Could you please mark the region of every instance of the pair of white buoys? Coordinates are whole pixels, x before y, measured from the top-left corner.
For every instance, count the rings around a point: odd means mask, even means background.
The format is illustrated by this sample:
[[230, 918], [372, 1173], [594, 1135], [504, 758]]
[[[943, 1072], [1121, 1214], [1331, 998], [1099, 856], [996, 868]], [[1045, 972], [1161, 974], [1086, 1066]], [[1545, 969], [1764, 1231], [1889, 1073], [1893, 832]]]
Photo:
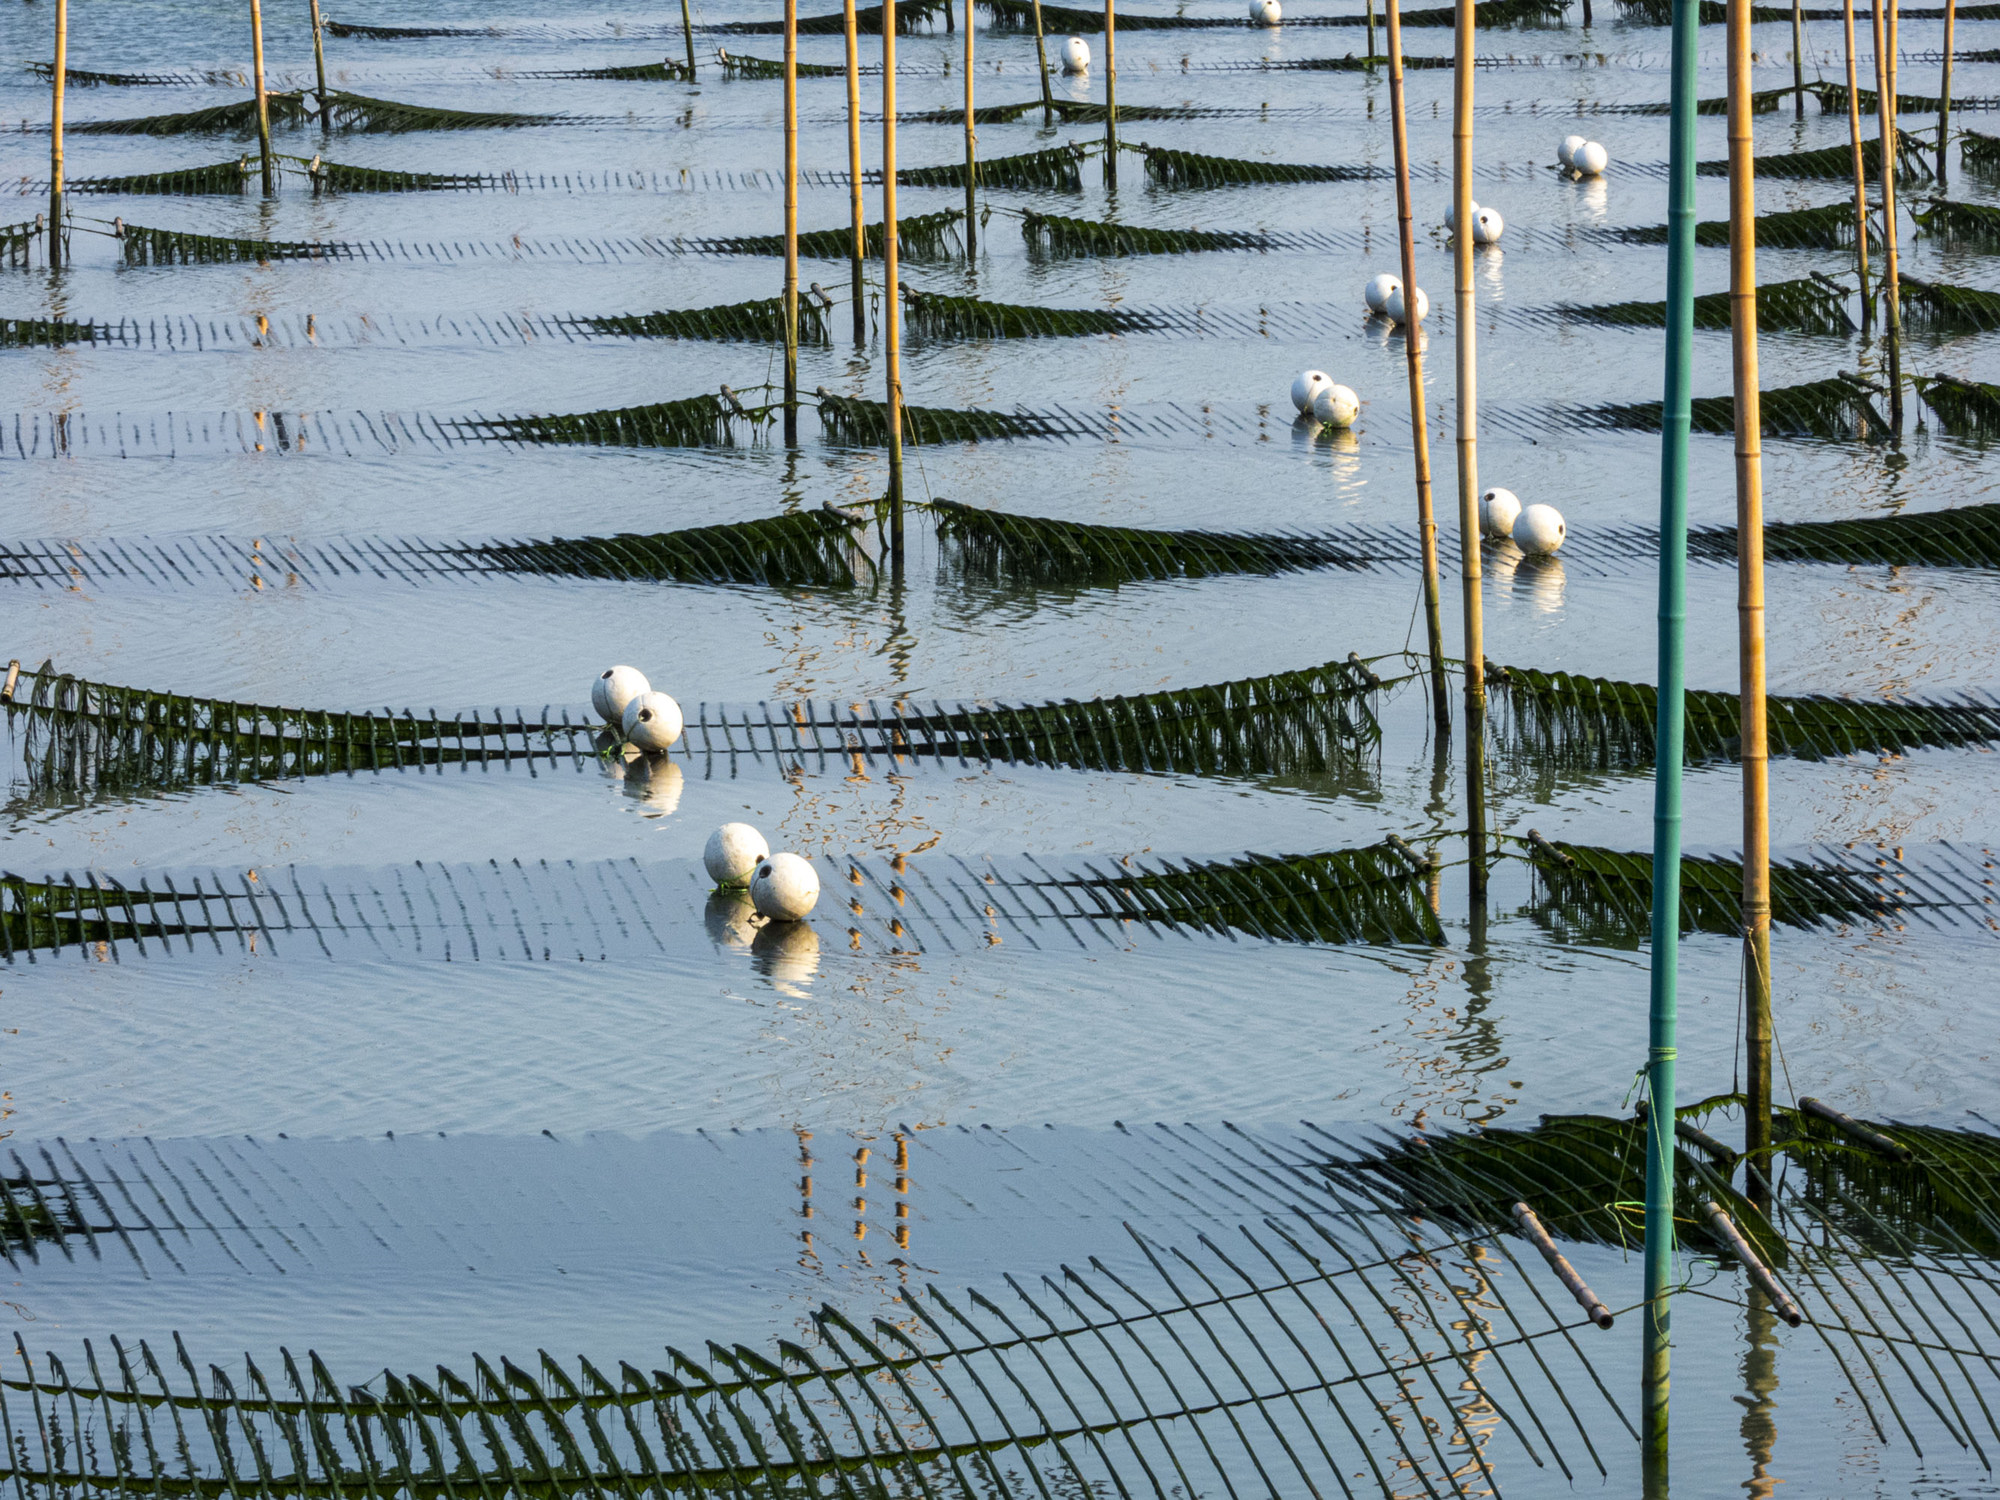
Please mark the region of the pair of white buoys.
[[619, 728], [626, 742], [649, 754], [665, 753], [680, 737], [685, 723], [678, 703], [670, 695], [652, 690], [647, 678], [634, 667], [618, 665], [604, 671], [592, 686], [592, 707], [606, 723]]
[[1479, 500], [1479, 519], [1482, 532], [1489, 537], [1510, 537], [1525, 554], [1547, 556], [1555, 554], [1566, 540], [1566, 521], [1554, 507], [1542, 504], [1523, 507], [1515, 493], [1503, 488], [1486, 490]]
[[1336, 383], [1325, 372], [1308, 369], [1295, 378], [1291, 388], [1291, 399], [1300, 413], [1311, 415], [1321, 422], [1340, 429], [1350, 428], [1358, 416], [1359, 402], [1357, 394], [1349, 387]]
[[1282, 12], [1279, 0], [1249, 0], [1249, 18], [1252, 25], [1267, 27], [1278, 27], [1282, 20]]
[[[1409, 322], [1409, 311], [1403, 285], [1399, 278], [1389, 273], [1381, 273], [1370, 280], [1364, 288], [1364, 299], [1371, 312], [1385, 316], [1400, 325]], [[1427, 316], [1429, 307], [1427, 296], [1419, 286], [1415, 293], [1415, 319], [1420, 322]]]
[[1081, 74], [1088, 72], [1091, 61], [1091, 54], [1087, 43], [1081, 37], [1071, 36], [1064, 43], [1061, 52], [1061, 67], [1063, 72], [1070, 74]]
[[1580, 177], [1601, 176], [1609, 165], [1608, 150], [1602, 145], [1578, 135], [1570, 135], [1561, 142], [1558, 149], [1558, 156], [1562, 165]]
[[806, 858], [791, 852], [772, 853], [764, 836], [750, 824], [728, 823], [714, 830], [706, 844], [703, 857], [705, 870], [720, 888], [748, 888], [751, 903], [759, 915], [773, 921], [799, 921], [815, 907], [821, 886], [815, 869]]
[[[1505, 224], [1503, 216], [1496, 210], [1478, 205], [1475, 201], [1472, 206], [1472, 238], [1474, 243], [1480, 245], [1490, 245], [1498, 242], [1504, 232]], [[1445, 223], [1447, 231], [1456, 232], [1456, 205], [1447, 208]]]

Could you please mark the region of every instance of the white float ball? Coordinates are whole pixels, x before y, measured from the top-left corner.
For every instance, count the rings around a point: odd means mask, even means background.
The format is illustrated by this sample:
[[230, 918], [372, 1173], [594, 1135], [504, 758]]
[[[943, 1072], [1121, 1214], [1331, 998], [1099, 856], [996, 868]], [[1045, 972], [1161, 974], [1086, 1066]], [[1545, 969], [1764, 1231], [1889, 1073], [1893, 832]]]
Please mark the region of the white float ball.
[[1313, 414], [1320, 421], [1336, 428], [1349, 428], [1358, 417], [1359, 405], [1358, 396], [1350, 387], [1330, 382], [1317, 393], [1313, 405]]
[[1089, 47], [1082, 38], [1073, 36], [1066, 40], [1062, 49], [1062, 68], [1064, 72], [1074, 74], [1086, 73], [1090, 66], [1091, 56]]
[[1390, 294], [1401, 290], [1400, 279], [1389, 273], [1382, 273], [1369, 280], [1364, 289], [1364, 299], [1371, 311], [1380, 314], [1386, 311], [1387, 300]]
[[1281, 24], [1282, 14], [1279, 0], [1250, 0], [1249, 11], [1252, 24], [1267, 27], [1275, 27]]
[[[1456, 205], [1455, 200], [1446, 208], [1445, 225], [1447, 231], [1456, 231]], [[1480, 206], [1474, 201], [1471, 206], [1471, 212], [1476, 217], [1480, 210]]]
[[1307, 370], [1297, 376], [1291, 384], [1291, 398], [1299, 413], [1308, 413], [1313, 409], [1314, 401], [1321, 390], [1332, 383], [1330, 376], [1320, 370]]
[[656, 691], [648, 691], [633, 699], [626, 707], [622, 722], [623, 733], [628, 742], [649, 753], [659, 753], [668, 750], [680, 737], [683, 727], [683, 716], [678, 704], [670, 695]]
[[649, 691], [650, 685], [646, 677], [635, 668], [625, 665], [618, 665], [604, 671], [593, 685], [591, 699], [594, 711], [608, 724], [621, 725], [626, 706], [635, 698]]
[[1505, 231], [1505, 220], [1499, 212], [1490, 208], [1479, 208], [1473, 218], [1472, 238], [1476, 244], [1489, 245], [1497, 242]]
[[1566, 523], [1558, 510], [1545, 504], [1534, 504], [1521, 511], [1512, 528], [1513, 539], [1523, 552], [1533, 555], [1552, 555], [1560, 549], [1566, 540]]
[[816, 904], [820, 887], [816, 871], [806, 859], [789, 851], [768, 855], [757, 865], [750, 882], [751, 901], [759, 914], [774, 921], [796, 921], [806, 916]]
[[1558, 159], [1565, 168], [1572, 166], [1575, 152], [1587, 143], [1587, 138], [1573, 133], [1563, 139], [1558, 148]]
[[1582, 176], [1593, 177], [1602, 175], [1608, 166], [1609, 158], [1607, 150], [1601, 143], [1587, 142], [1572, 154], [1571, 167]]
[[1511, 536], [1517, 519], [1522, 514], [1522, 506], [1517, 496], [1508, 489], [1495, 487], [1486, 491], [1479, 499], [1479, 522], [1482, 533], [1490, 537], [1502, 538]]
[[704, 868], [717, 886], [732, 887], [746, 884], [760, 862], [769, 856], [768, 843], [760, 832], [752, 826], [741, 822], [730, 822], [716, 829], [707, 840], [703, 856]]
[[[1390, 319], [1399, 324], [1408, 322], [1408, 308], [1403, 287], [1399, 284], [1388, 296], [1383, 310]], [[1420, 287], [1415, 289], [1415, 320], [1420, 322], [1428, 315], [1428, 298]]]

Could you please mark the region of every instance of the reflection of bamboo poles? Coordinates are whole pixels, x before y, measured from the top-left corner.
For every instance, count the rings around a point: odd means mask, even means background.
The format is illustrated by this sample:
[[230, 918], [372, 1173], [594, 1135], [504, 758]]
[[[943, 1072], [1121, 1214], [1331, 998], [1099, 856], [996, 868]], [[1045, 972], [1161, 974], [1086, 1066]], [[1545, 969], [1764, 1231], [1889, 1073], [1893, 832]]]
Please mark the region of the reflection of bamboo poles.
[[[1450, 728], [1442, 645], [1441, 609], [1437, 565], [1436, 522], [1433, 514], [1422, 361], [1422, 330], [1418, 314], [1418, 289], [1415, 277], [1413, 221], [1398, 0], [1388, 0], [1385, 7], [1398, 204], [1398, 215], [1405, 318], [1403, 325], [1408, 369], [1424, 599], [1431, 666], [1433, 711], [1441, 746]], [[1460, 233], [1469, 233], [1470, 224], [1460, 223]]]
[[1107, 184], [1115, 185], [1117, 174], [1117, 125], [1114, 0], [1104, 0], [1106, 90], [1106, 125], [1104, 173]]
[[49, 226], [48, 259], [52, 267], [60, 265], [63, 257], [62, 234], [64, 179], [64, 107], [67, 64], [67, 0], [56, 0], [51, 107], [51, 183], [49, 205]]
[[325, 65], [322, 19], [318, 0], [310, 0], [310, 19], [312, 28], [317, 86], [316, 95], [322, 132], [330, 131], [330, 120], [327, 109], [328, 93]]
[[1865, 165], [1857, 84], [1853, 0], [1843, 0], [1847, 94], [1847, 105], [1855, 190], [1857, 249], [1857, 267], [1864, 328], [1873, 321], [1873, 308], [1869, 285], [1868, 248], [1868, 216]]
[[1045, 128], [1053, 125], [1053, 106], [1048, 62], [1046, 57], [1043, 24], [1040, 0], [1031, 0]]
[[1955, 35], [1956, 0], [1946, 0], [1944, 21], [1943, 54], [1940, 94], [1936, 174], [1941, 193], [1948, 185], [1947, 151], [1950, 109], [1953, 54]]
[[798, 438], [798, 187], [797, 46], [797, 0], [784, 0], [783, 28], [784, 192], [784, 234], [785, 262], [783, 306], [785, 344], [783, 382], [783, 432], [786, 445], [796, 445]]
[[265, 77], [263, 35], [261, 17], [261, 0], [250, 0], [256, 115], [260, 154], [262, 190], [267, 197], [275, 192], [275, 179], [271, 143], [268, 98]]
[[1880, 131], [1880, 168], [1884, 239], [1884, 311], [1891, 381], [1890, 422], [1895, 435], [1901, 435], [1903, 410], [1900, 337], [1901, 332], [1895, 179], [1898, 150], [1898, 117], [1895, 68], [1896, 12], [1894, 0], [1888, 0], [1886, 28], [1884, 18], [1884, 0], [1872, 0]]
[[883, 322], [886, 381], [885, 414], [888, 442], [891, 558], [893, 575], [900, 580], [904, 565], [903, 457], [901, 424], [902, 396], [900, 380], [899, 235], [896, 202], [896, 121], [895, 0], [882, 0], [884, 145], [883, 154], [884, 281], [883, 286]]
[[1776, 1367], [1776, 1320], [1762, 1291], [1752, 1285], [1746, 1292], [1746, 1346], [1743, 1370], [1747, 1394], [1740, 1429], [1752, 1466], [1751, 1477], [1742, 1487], [1751, 1500], [1772, 1500], [1780, 1481], [1770, 1473], [1776, 1434], [1773, 1395], [1778, 1386]]
[[847, 118], [850, 167], [850, 198], [852, 229], [851, 264], [851, 294], [853, 336], [857, 347], [866, 343], [866, 327], [864, 273], [865, 237], [861, 151], [858, 34], [855, 0], [844, 0], [843, 9], [846, 55]]
[[[1727, 24], [1731, 308], [1737, 517], [1741, 796], [1743, 831], [1742, 904], [1747, 1063], [1746, 1154], [1762, 1165], [1771, 1143], [1771, 998], [1768, 755], [1765, 694], [1766, 669], [1759, 359], [1757, 333], [1755, 181], [1749, 0], [1730, 0]], [[1757, 1192], [1764, 1179], [1752, 1175], [1752, 1192]]]
[[1472, 168], [1472, 119], [1474, 96], [1474, 0], [1457, 0], [1455, 31], [1453, 158], [1455, 325], [1457, 393], [1457, 479], [1463, 606], [1466, 724], [1466, 806], [1470, 896], [1475, 906], [1483, 903], [1486, 891], [1484, 776], [1485, 699], [1480, 525], [1478, 513], [1476, 313], [1473, 281]]
[[965, 0], [964, 57], [966, 183], [965, 188], [965, 241], [969, 265], [976, 254], [977, 244], [976, 195], [976, 152], [974, 58], [974, 31], [973, 0]]

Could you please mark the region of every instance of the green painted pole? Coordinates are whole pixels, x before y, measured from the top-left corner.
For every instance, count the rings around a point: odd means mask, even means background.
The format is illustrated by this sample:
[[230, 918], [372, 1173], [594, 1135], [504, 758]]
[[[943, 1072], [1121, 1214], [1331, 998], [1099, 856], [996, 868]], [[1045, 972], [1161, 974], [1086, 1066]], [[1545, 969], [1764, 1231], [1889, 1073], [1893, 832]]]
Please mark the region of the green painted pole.
[[1642, 1468], [1647, 1496], [1666, 1494], [1670, 1373], [1670, 1295], [1676, 1241], [1673, 1219], [1674, 1121], [1684, 716], [1688, 440], [1691, 420], [1692, 274], [1695, 244], [1696, 82], [1699, 0], [1673, 0], [1666, 357], [1664, 371], [1658, 617], [1658, 678], [1649, 1025], [1642, 1392]]

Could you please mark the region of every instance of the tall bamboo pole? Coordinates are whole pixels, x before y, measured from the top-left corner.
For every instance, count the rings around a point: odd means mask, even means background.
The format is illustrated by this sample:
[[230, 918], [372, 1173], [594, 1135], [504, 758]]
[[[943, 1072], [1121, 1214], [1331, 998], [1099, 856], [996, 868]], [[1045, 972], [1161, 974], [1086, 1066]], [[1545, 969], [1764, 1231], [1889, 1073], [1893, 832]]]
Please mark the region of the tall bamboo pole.
[[1873, 306], [1870, 292], [1867, 237], [1869, 224], [1866, 188], [1865, 156], [1863, 150], [1858, 92], [1853, 0], [1843, 0], [1847, 98], [1855, 195], [1857, 242], [1857, 268], [1864, 329], [1873, 321]]
[[[1398, 0], [1386, 0], [1385, 8], [1402, 274], [1406, 316], [1404, 331], [1414, 443], [1414, 458], [1425, 611], [1431, 667], [1433, 709], [1440, 745], [1449, 732], [1449, 710], [1442, 645], [1441, 608], [1425, 404], [1422, 353], [1423, 335], [1417, 313], [1413, 223]], [[1470, 223], [1460, 220], [1460, 231], [1469, 235]]]
[[969, 265], [977, 252], [976, 190], [976, 138], [974, 96], [974, 29], [973, 0], [965, 0], [964, 30], [965, 154], [966, 165], [965, 206], [966, 223], [965, 240]]
[[1372, 60], [1376, 55], [1376, 33], [1375, 0], [1366, 0], [1367, 50], [1368, 57]]
[[1940, 191], [1948, 186], [1947, 146], [1951, 98], [1951, 84], [1955, 30], [1956, 0], [1946, 0], [1945, 12], [1936, 173]]
[[1795, 118], [1801, 121], [1804, 117], [1804, 88], [1803, 71], [1804, 37], [1801, 0], [1792, 0], [1792, 14], [1791, 19], [1794, 81]]
[[783, 19], [784, 196], [784, 326], [783, 431], [787, 446], [798, 442], [798, 130], [797, 107], [797, 0], [784, 0]]
[[696, 75], [696, 68], [689, 0], [681, 0], [687, 73], [689, 81], [693, 81]]
[[857, 346], [866, 345], [865, 285], [864, 280], [865, 236], [861, 142], [858, 30], [855, 0], [843, 0], [846, 72], [848, 148], [850, 162], [851, 252], [851, 294], [853, 337]]
[[1053, 107], [1049, 67], [1045, 51], [1043, 21], [1040, 0], [1031, 0], [1045, 128], [1053, 124]]
[[328, 98], [322, 22], [319, 0], [310, 0], [310, 16], [312, 28], [317, 86], [316, 95], [322, 132], [330, 130], [330, 121], [327, 110]]
[[1116, 185], [1118, 148], [1117, 137], [1117, 122], [1114, 0], [1104, 0], [1106, 89], [1105, 181], [1110, 185]]
[[1749, 1178], [1753, 1198], [1762, 1209], [1771, 1135], [1771, 1050], [1772, 1042], [1768, 778], [1763, 521], [1761, 479], [1761, 406], [1757, 321], [1754, 139], [1752, 121], [1751, 0], [1728, 0], [1728, 118], [1730, 217], [1730, 297], [1732, 333], [1738, 559], [1739, 721], [1743, 839], [1742, 906], [1747, 1066], [1746, 1152], [1759, 1170]]
[[1457, 483], [1465, 646], [1466, 800], [1470, 895], [1475, 909], [1483, 905], [1486, 891], [1484, 722], [1485, 718], [1481, 532], [1478, 515], [1476, 314], [1473, 279], [1472, 168], [1475, 0], [1456, 0], [1453, 141], [1454, 260], [1457, 399]]
[[60, 265], [63, 258], [62, 228], [64, 208], [64, 109], [67, 66], [67, 0], [55, 0], [51, 118], [51, 182], [49, 204], [49, 225], [48, 259], [51, 267]]
[[275, 184], [265, 72], [260, 0], [250, 0], [256, 111], [260, 153], [262, 191], [267, 196], [274, 194]]
[[1898, 152], [1898, 106], [1896, 72], [1896, 9], [1894, 0], [1888, 0], [1885, 30], [1884, 0], [1871, 0], [1877, 57], [1878, 109], [1880, 152], [1879, 166], [1884, 235], [1884, 311], [1891, 383], [1890, 418], [1893, 431], [1900, 437], [1903, 414], [1900, 335], [1901, 329], [1895, 170]]
[[900, 584], [904, 569], [904, 519], [902, 434], [901, 430], [899, 240], [896, 192], [896, 125], [895, 0], [882, 0], [884, 141], [883, 146], [883, 321], [886, 380], [885, 414], [888, 444], [891, 554], [893, 579]]
[[1662, 414], [1657, 716], [1650, 966], [1642, 1388], [1642, 1471], [1648, 1495], [1665, 1495], [1669, 1431], [1671, 1288], [1676, 1237], [1673, 1218], [1677, 1039], [1677, 1002], [1684, 731], [1687, 493], [1692, 361], [1697, 80], [1699, 0], [1673, 0], [1666, 341]]

